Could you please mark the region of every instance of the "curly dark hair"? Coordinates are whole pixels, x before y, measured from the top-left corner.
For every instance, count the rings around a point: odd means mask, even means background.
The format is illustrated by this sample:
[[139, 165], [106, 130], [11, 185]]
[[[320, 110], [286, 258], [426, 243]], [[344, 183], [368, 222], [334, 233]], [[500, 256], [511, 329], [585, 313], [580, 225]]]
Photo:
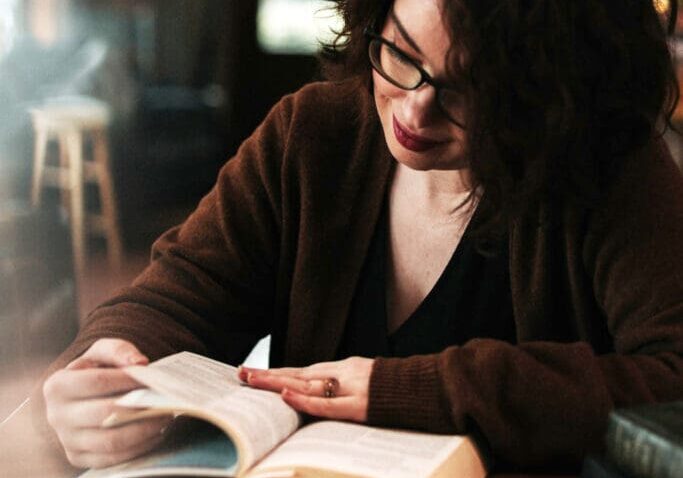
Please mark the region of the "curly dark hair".
[[[679, 98], [678, 86], [667, 41], [666, 30], [651, 0], [442, 0], [443, 20], [452, 37], [447, 62], [449, 76], [466, 82], [469, 102], [466, 136], [469, 161], [475, 185], [484, 187], [489, 232], [500, 229], [511, 215], [523, 210], [533, 201], [574, 200], [588, 208], [597, 201], [626, 158], [662, 134], [668, 125]], [[344, 27], [332, 44], [325, 45], [322, 51], [323, 72], [331, 79], [358, 77], [370, 84], [371, 72], [367, 54], [368, 43], [363, 33], [366, 27], [383, 24], [394, 1], [330, 0], [344, 19]]]

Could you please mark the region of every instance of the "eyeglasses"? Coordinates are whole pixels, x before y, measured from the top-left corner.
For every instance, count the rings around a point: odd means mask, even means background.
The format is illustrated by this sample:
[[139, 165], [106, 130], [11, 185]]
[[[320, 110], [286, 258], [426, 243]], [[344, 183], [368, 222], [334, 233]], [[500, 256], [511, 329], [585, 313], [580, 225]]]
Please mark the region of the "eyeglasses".
[[405, 53], [389, 41], [367, 28], [364, 34], [370, 39], [369, 48], [369, 59], [374, 69], [385, 79], [394, 85], [405, 90], [415, 90], [426, 82], [436, 90], [436, 101], [440, 109], [447, 119], [461, 128], [465, 130], [465, 98], [462, 92], [455, 88], [443, 85], [432, 77], [424, 69]]

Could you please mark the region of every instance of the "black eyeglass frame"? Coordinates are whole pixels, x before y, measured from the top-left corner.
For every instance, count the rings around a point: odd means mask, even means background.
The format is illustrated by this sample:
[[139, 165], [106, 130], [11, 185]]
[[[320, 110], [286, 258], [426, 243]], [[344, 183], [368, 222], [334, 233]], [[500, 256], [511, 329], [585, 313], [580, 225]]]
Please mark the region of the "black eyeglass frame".
[[[465, 131], [466, 127], [462, 121], [455, 119], [443, 104], [441, 95], [443, 90], [458, 91], [454, 88], [450, 87], [435, 79], [414, 60], [394, 44], [375, 32], [370, 28], [365, 28], [364, 35], [369, 38], [368, 47], [368, 54], [372, 67], [385, 79], [397, 87], [407, 91], [412, 91], [417, 89], [425, 83], [431, 86], [435, 89], [437, 101], [436, 102], [443, 115], [451, 122]], [[381, 64], [377, 64], [373, 58], [371, 51], [373, 41], [379, 42], [389, 48], [406, 62], [413, 66], [420, 74], [420, 78], [416, 85], [412, 87], [407, 87], [399, 83], [388, 75], [382, 68]]]

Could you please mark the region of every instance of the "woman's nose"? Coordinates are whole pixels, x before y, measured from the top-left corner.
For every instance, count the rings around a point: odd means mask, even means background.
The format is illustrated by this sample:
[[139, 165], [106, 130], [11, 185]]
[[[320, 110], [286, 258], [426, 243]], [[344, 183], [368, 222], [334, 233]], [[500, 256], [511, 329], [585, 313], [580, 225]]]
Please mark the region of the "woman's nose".
[[407, 91], [402, 103], [403, 117], [409, 127], [416, 129], [429, 124], [434, 121], [439, 113], [438, 107], [436, 103], [436, 89], [430, 85], [425, 83], [415, 90]]

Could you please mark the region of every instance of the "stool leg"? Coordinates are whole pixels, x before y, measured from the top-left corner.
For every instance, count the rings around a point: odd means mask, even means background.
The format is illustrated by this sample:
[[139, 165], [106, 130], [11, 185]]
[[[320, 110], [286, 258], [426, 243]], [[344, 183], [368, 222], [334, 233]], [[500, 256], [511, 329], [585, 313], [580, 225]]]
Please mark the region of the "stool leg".
[[75, 130], [69, 130], [64, 137], [69, 165], [69, 174], [70, 182], [69, 186], [71, 194], [70, 203], [70, 216], [74, 261], [77, 278], [77, 282], [83, 276], [85, 269], [87, 247], [86, 247], [84, 229], [84, 193], [82, 143], [82, 137], [79, 131]]
[[117, 211], [115, 200], [115, 194], [109, 161], [107, 136], [105, 131], [99, 130], [94, 132], [93, 137], [93, 151], [96, 171], [101, 203], [103, 217], [105, 224], [105, 232], [110, 266], [118, 272], [121, 268], [123, 256], [123, 251], [118, 222]]
[[40, 125], [36, 125], [35, 130], [34, 161], [34, 166], [32, 179], [31, 196], [31, 202], [33, 206], [37, 206], [40, 204], [42, 188], [42, 184], [47, 151], [48, 135], [47, 130]]
[[57, 144], [58, 148], [58, 161], [57, 182], [60, 193], [59, 196], [61, 211], [69, 220], [69, 224], [71, 225], [72, 204], [71, 199], [73, 195], [71, 188], [72, 179], [71, 175], [68, 144], [68, 133], [59, 131]]

